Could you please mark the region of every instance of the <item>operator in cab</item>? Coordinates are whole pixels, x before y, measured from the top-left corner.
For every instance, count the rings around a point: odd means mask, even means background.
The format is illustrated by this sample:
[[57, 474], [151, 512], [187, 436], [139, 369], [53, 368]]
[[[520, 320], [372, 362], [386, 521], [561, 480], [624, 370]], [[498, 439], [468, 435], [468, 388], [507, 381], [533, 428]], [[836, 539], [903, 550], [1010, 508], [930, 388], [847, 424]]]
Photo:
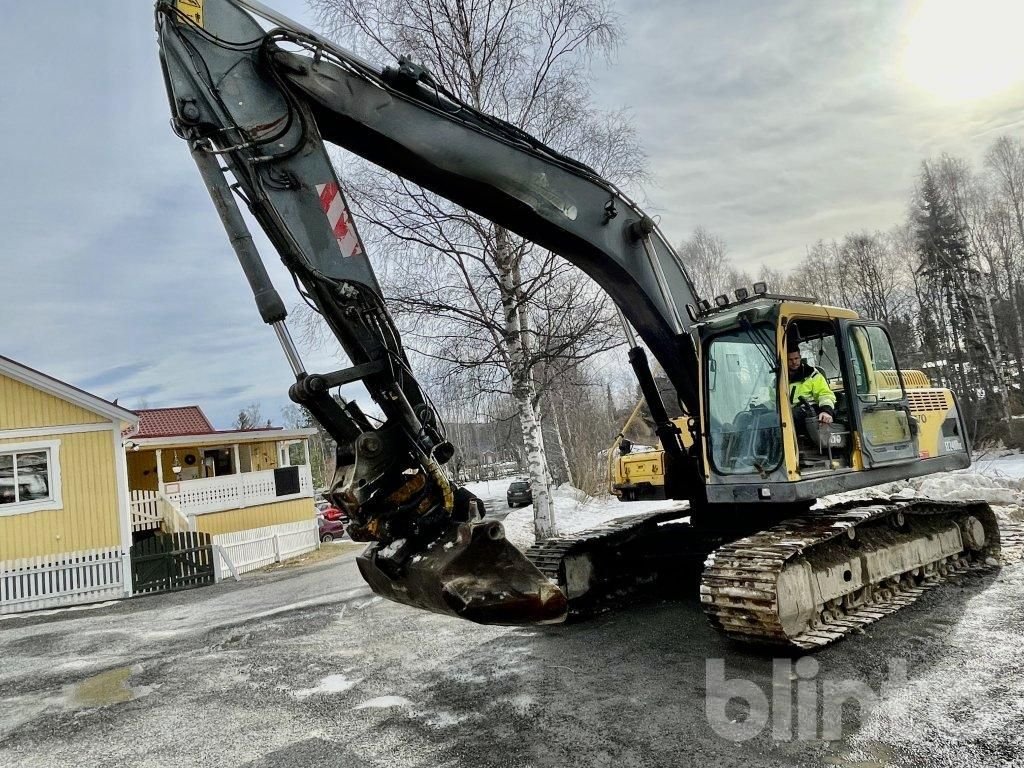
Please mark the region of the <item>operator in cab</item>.
[[832, 424], [834, 417], [834, 409], [836, 402], [836, 396], [822, 373], [802, 359], [799, 348], [790, 348], [787, 357], [790, 393], [790, 401], [795, 410], [809, 407], [813, 408], [819, 422], [825, 424]]

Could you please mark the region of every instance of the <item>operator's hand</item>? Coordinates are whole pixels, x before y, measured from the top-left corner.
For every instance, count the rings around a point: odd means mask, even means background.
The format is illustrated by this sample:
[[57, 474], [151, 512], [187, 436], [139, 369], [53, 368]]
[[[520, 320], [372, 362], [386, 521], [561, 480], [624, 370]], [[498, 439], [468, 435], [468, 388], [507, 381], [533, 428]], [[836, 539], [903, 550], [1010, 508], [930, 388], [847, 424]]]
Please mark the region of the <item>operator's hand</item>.
[[831, 424], [833, 421], [833, 417], [826, 412], [821, 412], [818, 417], [819, 422], [825, 424]]

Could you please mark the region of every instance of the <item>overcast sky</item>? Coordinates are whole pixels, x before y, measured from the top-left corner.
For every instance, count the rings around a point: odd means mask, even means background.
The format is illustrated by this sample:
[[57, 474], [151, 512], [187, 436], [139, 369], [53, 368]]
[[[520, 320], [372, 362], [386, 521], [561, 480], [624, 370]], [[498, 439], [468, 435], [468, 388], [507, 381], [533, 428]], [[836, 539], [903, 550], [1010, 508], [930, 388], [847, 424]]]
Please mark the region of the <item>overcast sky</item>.
[[[1019, 1], [909, 2], [680, 2], [676, 0], [618, 0], [626, 36], [615, 62], [595, 68], [594, 92], [601, 107], [631, 109], [654, 175], [644, 200], [674, 243], [701, 223], [726, 240], [736, 262], [755, 271], [760, 262], [783, 268], [797, 262], [812, 241], [865, 229], [886, 229], [903, 219], [921, 159], [949, 151], [977, 164], [986, 146], [1000, 133], [1023, 136], [1024, 48], [1016, 41], [1024, 19]], [[259, 319], [242, 275], [183, 142], [173, 135], [156, 53], [151, 4], [140, 0], [100, 0], [91, 3], [40, 0], [6, 6], [0, 101], [0, 237], [0, 353], [130, 407], [200, 404], [218, 427], [227, 428], [240, 408], [257, 400], [278, 424], [291, 375], [272, 333]], [[303, 0], [264, 0], [291, 18], [313, 26]], [[268, 246], [262, 249], [288, 305], [298, 299]], [[306, 353], [309, 370], [337, 365], [324, 353]]]

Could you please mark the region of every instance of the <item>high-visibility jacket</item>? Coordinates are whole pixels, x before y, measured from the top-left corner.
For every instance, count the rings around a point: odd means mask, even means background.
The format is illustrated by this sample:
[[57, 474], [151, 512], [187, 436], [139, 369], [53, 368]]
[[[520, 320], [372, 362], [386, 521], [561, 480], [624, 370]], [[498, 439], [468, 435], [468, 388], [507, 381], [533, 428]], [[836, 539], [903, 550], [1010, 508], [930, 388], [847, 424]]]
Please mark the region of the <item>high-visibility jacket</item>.
[[825, 377], [817, 370], [803, 361], [796, 372], [789, 372], [790, 404], [799, 405], [801, 396], [809, 404], [817, 406], [819, 410], [834, 415], [834, 407], [836, 403], [835, 393], [831, 390]]

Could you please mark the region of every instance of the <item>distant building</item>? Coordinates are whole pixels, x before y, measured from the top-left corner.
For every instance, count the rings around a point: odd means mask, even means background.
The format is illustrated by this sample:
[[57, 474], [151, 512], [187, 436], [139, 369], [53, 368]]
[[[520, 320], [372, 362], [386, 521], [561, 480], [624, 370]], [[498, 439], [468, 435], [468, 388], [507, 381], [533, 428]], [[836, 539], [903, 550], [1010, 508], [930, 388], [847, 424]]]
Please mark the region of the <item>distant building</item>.
[[[167, 578], [170, 589], [210, 582], [221, 572], [243, 572], [317, 548], [319, 539], [307, 441], [314, 428], [286, 429], [216, 430], [197, 405], [133, 412], [8, 358], [0, 357], [0, 614], [127, 597], [138, 591], [155, 591], [153, 576], [176, 568], [180, 579]], [[168, 541], [166, 564], [162, 561], [156, 536]], [[191, 578], [203, 560], [209, 579]]]
[[[177, 407], [138, 410], [139, 424], [124, 436], [133, 518], [133, 530], [137, 533], [151, 529], [182, 529], [211, 534], [214, 543], [224, 547], [229, 558], [234, 548], [240, 558], [232, 564], [243, 571], [284, 558], [279, 550], [275, 555], [272, 541], [286, 536], [289, 542], [287, 557], [316, 548], [318, 540], [315, 516], [314, 488], [309, 459], [308, 437], [316, 434], [315, 428], [284, 429], [272, 427], [243, 430], [216, 430], [197, 404]], [[244, 555], [237, 543], [262, 538], [270, 544]]]

